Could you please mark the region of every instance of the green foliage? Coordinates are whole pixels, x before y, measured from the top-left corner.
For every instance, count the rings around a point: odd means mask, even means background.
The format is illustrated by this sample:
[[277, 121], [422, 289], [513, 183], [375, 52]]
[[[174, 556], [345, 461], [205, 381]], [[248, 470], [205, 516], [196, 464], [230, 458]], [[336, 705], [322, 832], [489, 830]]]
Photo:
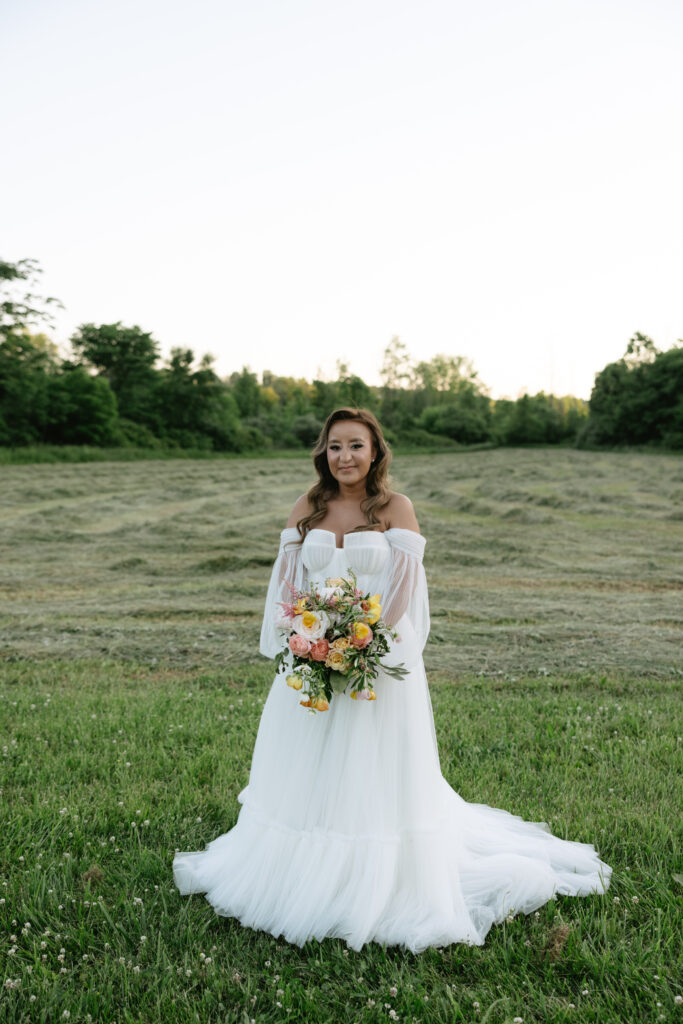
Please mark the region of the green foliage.
[[524, 395], [515, 401], [491, 399], [467, 357], [440, 353], [428, 360], [413, 361], [400, 337], [394, 336], [384, 351], [380, 387], [370, 387], [340, 359], [335, 381], [295, 379], [264, 371], [261, 379], [246, 366], [221, 381], [213, 368], [213, 356], [203, 355], [197, 366], [192, 348], [174, 347], [167, 361], [159, 368], [159, 345], [149, 332], [121, 324], [82, 324], [72, 336], [73, 361], [61, 359], [55, 345], [44, 335], [29, 333], [28, 326], [49, 320], [56, 299], [38, 297], [33, 290], [40, 269], [33, 259], [12, 264], [0, 261], [0, 445], [72, 444], [136, 447], [152, 450], [249, 453], [311, 450], [330, 411], [342, 405], [358, 405], [376, 413], [390, 443], [431, 450], [459, 445], [512, 445], [574, 443], [587, 445], [656, 443], [683, 448], [683, 348], [660, 353], [650, 338], [638, 333], [631, 339], [623, 359], [604, 368], [596, 377], [587, 421], [588, 404], [570, 396]]
[[637, 333], [630, 341], [622, 360], [607, 365], [596, 377], [590, 401], [590, 418], [579, 438], [580, 446], [630, 444], [662, 444], [671, 448], [683, 448], [683, 352], [682, 341], [667, 351], [659, 351], [647, 336]]
[[491, 426], [490, 403], [487, 397], [468, 388], [463, 388], [449, 403], [428, 406], [422, 413], [419, 420], [419, 426], [430, 433], [444, 435], [462, 444], [476, 444], [491, 440]]
[[154, 367], [159, 354], [159, 346], [150, 333], [144, 332], [137, 326], [125, 327], [118, 323], [97, 325], [90, 323], [81, 325], [71, 338], [71, 344], [76, 358], [86, 366], [95, 368], [107, 380], [116, 396], [120, 415], [153, 428], [159, 424], [154, 413], [154, 402], [150, 403], [157, 381]]
[[90, 376], [83, 367], [65, 364], [60, 371], [48, 377], [48, 412], [44, 435], [47, 442], [55, 444], [78, 444], [104, 445], [116, 442], [117, 410], [116, 398], [106, 379]]
[[[59, 300], [53, 297], [41, 297], [34, 294], [30, 289], [37, 284], [38, 277], [43, 272], [35, 259], [22, 259], [15, 263], [0, 260], [0, 340], [7, 338], [10, 334], [27, 332], [32, 327], [38, 324], [52, 322], [52, 307], [63, 307]], [[24, 290], [27, 285], [30, 291]]]

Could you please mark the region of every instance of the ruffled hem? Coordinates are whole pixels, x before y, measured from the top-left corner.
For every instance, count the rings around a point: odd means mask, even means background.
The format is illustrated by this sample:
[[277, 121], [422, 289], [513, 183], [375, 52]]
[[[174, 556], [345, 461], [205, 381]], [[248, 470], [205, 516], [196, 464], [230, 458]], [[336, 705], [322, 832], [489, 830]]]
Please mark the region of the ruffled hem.
[[500, 809], [465, 803], [448, 787], [461, 810], [456, 828], [441, 823], [439, 829], [405, 829], [392, 834], [350, 836], [320, 829], [296, 829], [270, 819], [245, 801], [235, 828], [211, 842], [204, 851], [177, 853], [173, 863], [174, 880], [181, 894], [203, 893], [218, 915], [237, 918], [243, 926], [265, 931], [299, 946], [312, 939], [339, 938], [358, 951], [367, 942], [402, 946], [416, 953], [430, 947], [459, 943], [482, 945], [491, 926], [513, 913], [530, 913], [558, 894], [579, 896], [608, 890], [611, 872], [591, 845], [563, 840], [548, 833], [546, 823], [531, 823]]

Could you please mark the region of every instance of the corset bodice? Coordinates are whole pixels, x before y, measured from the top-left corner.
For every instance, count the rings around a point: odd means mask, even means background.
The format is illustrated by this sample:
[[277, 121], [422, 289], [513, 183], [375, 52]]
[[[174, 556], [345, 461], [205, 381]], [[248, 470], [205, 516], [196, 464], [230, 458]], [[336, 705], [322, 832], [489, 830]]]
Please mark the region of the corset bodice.
[[343, 549], [336, 546], [336, 536], [333, 531], [318, 529], [311, 529], [302, 544], [302, 558], [311, 579], [323, 582], [325, 577], [343, 575], [345, 568], [350, 568], [369, 585], [372, 578], [379, 580], [386, 569], [391, 553], [389, 541], [383, 533], [370, 531], [346, 534], [343, 539], [344, 543]]

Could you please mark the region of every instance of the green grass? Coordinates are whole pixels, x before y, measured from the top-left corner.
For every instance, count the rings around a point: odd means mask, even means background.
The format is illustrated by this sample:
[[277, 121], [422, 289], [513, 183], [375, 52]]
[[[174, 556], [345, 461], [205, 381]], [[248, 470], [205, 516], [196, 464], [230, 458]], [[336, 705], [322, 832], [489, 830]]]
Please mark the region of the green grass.
[[593, 843], [614, 870], [612, 886], [605, 896], [557, 897], [537, 913], [493, 927], [483, 947], [454, 946], [417, 955], [372, 944], [357, 953], [337, 939], [298, 947], [217, 916], [202, 896], [180, 897], [173, 884], [170, 866], [175, 849], [197, 849], [235, 824], [238, 792], [246, 783], [261, 706], [272, 680], [267, 666], [233, 671], [175, 672], [117, 663], [46, 661], [5, 666], [0, 702], [3, 725], [3, 802], [8, 823], [2, 859], [0, 921], [5, 936], [5, 978], [21, 981], [0, 1000], [0, 1021], [57, 1021], [67, 1009], [73, 1021], [165, 1021], [387, 1021], [388, 1002], [402, 1020], [487, 1021], [655, 1021], [672, 1013], [680, 986], [680, 872], [681, 728], [679, 697], [668, 684], [602, 677], [491, 679], [433, 676], [431, 690], [444, 775], [463, 797], [550, 823], [555, 835]]
[[681, 971], [681, 735], [682, 462], [674, 457], [563, 451], [489, 451], [396, 459], [394, 487], [412, 496], [427, 543], [425, 559], [433, 620], [426, 656], [443, 774], [463, 798], [550, 823], [555, 835], [595, 844], [615, 873], [606, 895], [552, 900], [537, 912], [493, 927], [483, 947], [454, 946], [417, 955], [371, 944], [357, 954], [338, 939], [298, 947], [217, 916], [202, 896], [179, 897], [170, 874], [174, 850], [198, 849], [234, 824], [272, 671], [255, 651], [263, 599], [279, 533], [293, 502], [311, 480], [308, 460], [244, 460], [3, 466], [0, 493], [0, 782], [3, 819], [0, 870], [4, 971], [0, 993], [0, 1022], [92, 1021], [104, 1024], [279, 1021], [346, 1022], [412, 1021], [643, 1022], [683, 1019]]

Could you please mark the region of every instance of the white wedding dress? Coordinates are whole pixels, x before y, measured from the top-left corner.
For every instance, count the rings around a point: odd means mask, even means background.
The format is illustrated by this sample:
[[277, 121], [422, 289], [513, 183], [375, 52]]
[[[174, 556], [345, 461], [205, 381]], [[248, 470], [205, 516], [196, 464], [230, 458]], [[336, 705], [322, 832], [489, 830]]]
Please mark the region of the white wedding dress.
[[299, 546], [297, 528], [285, 528], [271, 577], [261, 635], [261, 653], [273, 658], [284, 644], [275, 627], [280, 602], [290, 600], [287, 579], [300, 589], [353, 568], [363, 591], [382, 594], [382, 618], [398, 628], [399, 638], [392, 646], [391, 662], [406, 664], [411, 671], [401, 680], [381, 673], [375, 682], [376, 702], [357, 701], [334, 695], [328, 712], [311, 714], [299, 705], [300, 694], [288, 687], [283, 674], [276, 675], [262, 712], [248, 784], [238, 797], [242, 807], [234, 828], [210, 842], [204, 851], [177, 853], [173, 863], [174, 879], [181, 893], [204, 893], [216, 912], [300, 945], [309, 940], [337, 936], [358, 951], [367, 941], [402, 945], [415, 952], [456, 942], [481, 945], [492, 925], [514, 912], [530, 913], [556, 894], [579, 896], [607, 891], [612, 871], [591, 845], [553, 837], [545, 823], [529, 822], [502, 809], [464, 801], [441, 775], [431, 703], [421, 654], [429, 632], [428, 594], [422, 559], [426, 538], [401, 528], [347, 534], [340, 550], [331, 531], [312, 529]]

